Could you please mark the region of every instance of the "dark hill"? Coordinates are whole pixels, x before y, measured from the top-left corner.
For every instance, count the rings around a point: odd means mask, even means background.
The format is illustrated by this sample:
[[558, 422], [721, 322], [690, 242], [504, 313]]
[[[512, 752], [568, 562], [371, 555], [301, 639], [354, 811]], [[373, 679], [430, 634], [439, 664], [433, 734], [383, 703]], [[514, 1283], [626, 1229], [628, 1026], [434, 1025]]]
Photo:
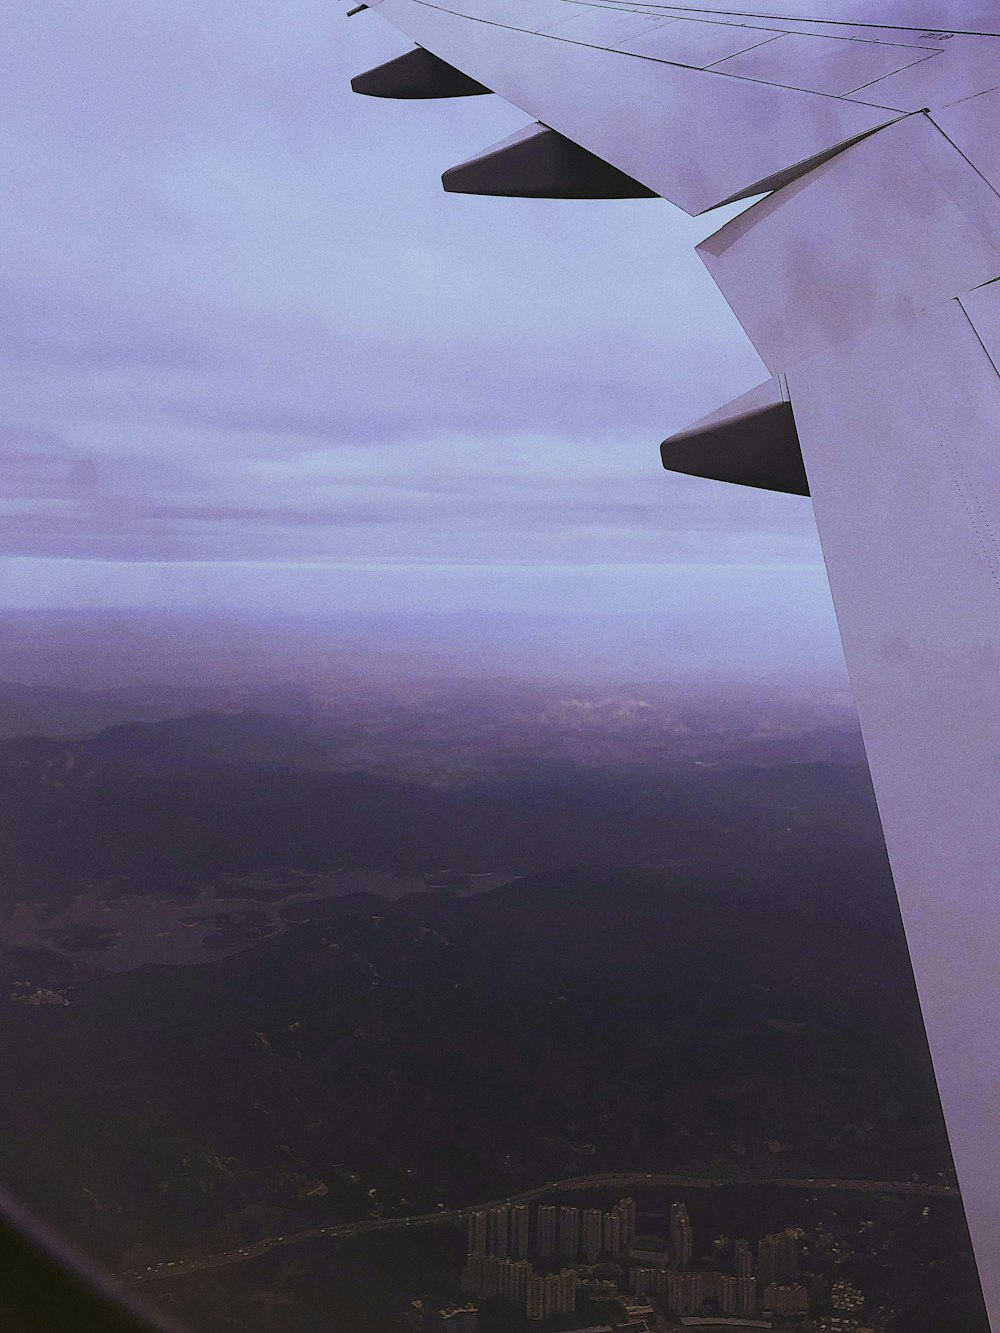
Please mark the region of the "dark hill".
[[[897, 916], [884, 868], [858, 865], [854, 881], [784, 857], [721, 876], [707, 871], [566, 871], [539, 876], [474, 899], [421, 894], [379, 907], [341, 902], [336, 915], [215, 963], [193, 968], [149, 968], [76, 987], [70, 1007], [8, 1006], [0, 1016], [6, 1075], [0, 1090], [0, 1173], [112, 1262], [138, 1240], [156, 1254], [239, 1237], [247, 1209], [281, 1217], [284, 1230], [341, 1217], [483, 1198], [577, 1170], [721, 1170], [737, 1173], [898, 1178], [949, 1170], [948, 1154]], [[318, 1180], [328, 1188], [323, 1197], [305, 1197]]]
[[531, 870], [567, 865], [659, 864], [729, 850], [749, 857], [778, 845], [843, 858], [845, 846], [877, 850], [882, 838], [863, 762], [789, 761], [789, 739], [757, 740], [754, 764], [726, 760], [726, 741], [716, 742], [720, 757], [711, 764], [680, 756], [623, 769], [536, 755], [516, 760], [495, 753], [483, 772], [447, 782], [342, 767], [354, 743], [346, 726], [253, 714], [201, 714], [187, 718], [118, 727], [84, 740], [20, 739], [0, 743], [0, 904], [40, 898], [51, 903], [110, 881], [133, 892], [188, 892], [201, 881], [277, 864], [319, 871], [347, 866], [425, 874], [446, 866], [474, 872], [504, 867]]

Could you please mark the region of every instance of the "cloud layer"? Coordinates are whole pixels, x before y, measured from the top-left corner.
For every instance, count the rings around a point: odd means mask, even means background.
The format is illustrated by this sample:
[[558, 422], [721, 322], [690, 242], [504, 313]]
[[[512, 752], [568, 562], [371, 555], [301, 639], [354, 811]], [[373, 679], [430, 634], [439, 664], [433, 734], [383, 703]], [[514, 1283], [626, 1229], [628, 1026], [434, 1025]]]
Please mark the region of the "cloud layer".
[[211, 3], [98, 0], [81, 10], [41, 0], [11, 16], [0, 99], [0, 135], [10, 168], [0, 200], [0, 335], [5, 351], [0, 388], [0, 556], [20, 560], [20, 599], [31, 561], [103, 562], [102, 571], [135, 562], [321, 564], [329, 567], [535, 565], [543, 568], [714, 563], [816, 566], [820, 560], [808, 502], [663, 475], [655, 448], [664, 435], [764, 378], [755, 355], [693, 253], [694, 243], [720, 223], [690, 220], [663, 202], [565, 203], [470, 199], [443, 195], [440, 172], [525, 122], [522, 114], [492, 97], [409, 105], [352, 96], [348, 78], [407, 46], [373, 13], [352, 18], [318, 0], [215, 0]]

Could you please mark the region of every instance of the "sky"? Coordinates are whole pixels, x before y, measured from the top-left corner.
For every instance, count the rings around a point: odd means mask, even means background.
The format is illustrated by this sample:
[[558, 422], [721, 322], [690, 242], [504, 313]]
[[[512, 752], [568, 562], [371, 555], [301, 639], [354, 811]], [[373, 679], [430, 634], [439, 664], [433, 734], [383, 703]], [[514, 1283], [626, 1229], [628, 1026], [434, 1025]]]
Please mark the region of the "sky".
[[668, 616], [724, 645], [728, 618], [763, 651], [803, 651], [838, 670], [839, 647], [809, 501], [667, 474], [659, 466], [659, 441], [767, 376], [693, 250], [738, 208], [693, 220], [664, 201], [517, 201], [445, 195], [440, 172], [527, 123], [527, 116], [494, 96], [409, 104], [354, 96], [349, 77], [409, 47], [374, 11], [346, 19], [346, 5], [317, 0], [94, 0], [84, 8], [38, 0], [8, 17], [0, 98], [5, 184], [0, 196], [0, 506], [0, 607], [259, 609], [392, 614], [477, 613]]

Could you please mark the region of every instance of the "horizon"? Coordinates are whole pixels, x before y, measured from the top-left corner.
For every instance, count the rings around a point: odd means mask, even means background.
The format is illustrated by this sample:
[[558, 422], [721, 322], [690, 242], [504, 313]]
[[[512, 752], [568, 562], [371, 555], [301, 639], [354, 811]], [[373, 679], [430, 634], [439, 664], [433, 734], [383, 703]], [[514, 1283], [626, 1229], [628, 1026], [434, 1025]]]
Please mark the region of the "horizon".
[[[406, 47], [384, 24], [344, 21], [317, 0], [297, 0], [278, 11], [226, 1], [209, 12], [187, 0], [171, 7], [106, 0], [75, 18], [48, 3], [12, 23], [12, 78], [2, 91], [19, 167], [0, 205], [0, 283], [5, 288], [0, 471], [7, 499], [0, 553], [0, 608], [183, 608], [200, 611], [535, 614], [632, 615], [664, 645], [680, 640], [685, 672], [765, 671], [842, 676], [840, 648], [809, 500], [663, 473], [657, 445], [668, 434], [765, 377], [762, 364], [692, 249], [720, 220], [692, 219], [663, 201], [499, 201], [444, 194], [440, 172], [519, 126], [524, 116], [494, 96], [401, 107], [352, 94], [349, 77]], [[591, 647], [579, 633], [567, 663], [592, 650], [613, 675], [628, 656], [596, 628]]]
[[409, 681], [502, 681], [600, 688], [653, 687], [738, 701], [745, 692], [792, 699], [828, 695], [853, 706], [843, 661], [821, 617], [817, 617], [810, 637], [782, 638], [779, 618], [733, 621], [731, 602], [692, 628], [682, 608], [659, 616], [504, 611], [402, 612], [309, 612], [268, 609], [110, 608], [0, 609], [0, 681], [15, 684], [96, 690], [131, 686], [267, 687], [358, 679], [383, 687]]

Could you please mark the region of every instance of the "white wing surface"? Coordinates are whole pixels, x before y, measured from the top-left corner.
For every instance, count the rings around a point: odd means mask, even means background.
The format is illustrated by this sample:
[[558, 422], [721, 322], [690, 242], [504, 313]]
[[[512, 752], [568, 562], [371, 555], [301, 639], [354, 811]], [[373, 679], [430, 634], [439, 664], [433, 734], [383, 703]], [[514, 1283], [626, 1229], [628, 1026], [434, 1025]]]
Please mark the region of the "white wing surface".
[[702, 448], [705, 475], [800, 492], [808, 478], [991, 1325], [1000, 1333], [1000, 283], [1000, 9], [992, 0], [735, 0], [679, 5], [530, 0], [370, 0], [370, 6], [473, 88], [494, 90], [541, 124], [486, 153], [448, 186], [474, 180], [479, 193], [629, 193], [623, 178], [696, 214], [742, 197], [768, 196], [700, 245], [701, 256], [772, 373], [771, 382], [663, 445], [664, 465], [695, 473]]

